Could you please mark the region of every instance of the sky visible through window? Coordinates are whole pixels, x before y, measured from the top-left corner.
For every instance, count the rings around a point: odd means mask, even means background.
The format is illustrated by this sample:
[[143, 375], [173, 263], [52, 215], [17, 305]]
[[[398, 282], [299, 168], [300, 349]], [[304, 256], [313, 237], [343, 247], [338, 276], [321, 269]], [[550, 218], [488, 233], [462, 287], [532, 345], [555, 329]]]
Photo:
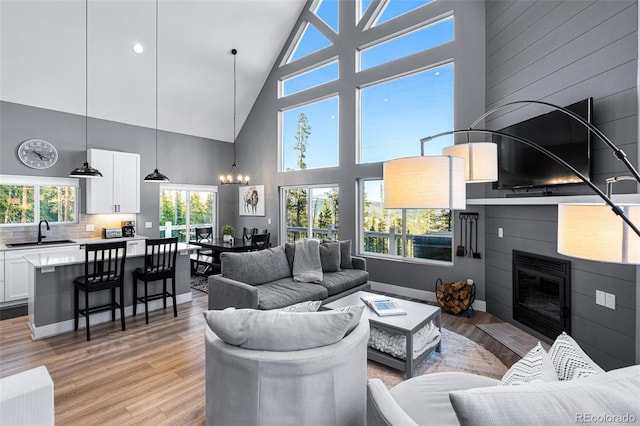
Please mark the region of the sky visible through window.
[[[454, 64], [445, 65], [361, 89], [361, 133], [360, 162], [365, 163], [409, 156], [420, 155], [420, 138], [453, 129], [453, 100]], [[303, 112], [307, 117], [310, 131], [305, 162], [307, 168], [330, 167], [338, 165], [338, 97], [318, 101], [311, 100], [308, 104], [283, 111], [283, 170], [297, 170], [297, 152], [293, 149], [299, 114]], [[395, 40], [371, 48], [372, 55], [362, 61], [363, 68], [377, 66], [453, 40], [454, 19], [452, 17]], [[335, 79], [335, 66], [328, 66], [290, 79], [290, 86], [285, 88], [285, 96]], [[310, 23], [288, 61], [291, 62], [328, 46], [332, 43], [314, 27]], [[390, 0], [376, 22], [377, 26], [428, 3], [433, 0]], [[322, 0], [314, 12], [336, 32], [338, 27], [338, 0]], [[425, 154], [441, 154], [441, 149], [453, 142], [450, 138], [441, 138], [425, 145]], [[371, 4], [371, 0], [361, 0], [362, 14]]]

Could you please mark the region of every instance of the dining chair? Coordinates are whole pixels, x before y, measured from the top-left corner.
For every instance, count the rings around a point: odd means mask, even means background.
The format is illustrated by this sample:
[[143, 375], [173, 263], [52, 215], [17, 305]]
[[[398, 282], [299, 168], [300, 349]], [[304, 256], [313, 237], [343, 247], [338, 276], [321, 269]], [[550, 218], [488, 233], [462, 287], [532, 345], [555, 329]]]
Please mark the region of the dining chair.
[[270, 233], [264, 234], [253, 234], [251, 238], [251, 250], [254, 251], [263, 250], [269, 247]]
[[[200, 248], [196, 253], [190, 255], [191, 275], [206, 275], [212, 268], [213, 252], [210, 250]], [[195, 228], [195, 233], [194, 242], [196, 245], [205, 241], [212, 241], [213, 237], [213, 227], [204, 227], [202, 228]], [[202, 271], [199, 270], [200, 266], [204, 268]]]
[[243, 240], [247, 242], [251, 240], [252, 235], [254, 234], [255, 228], [251, 228], [243, 227]]
[[[148, 302], [154, 300], [163, 299], [163, 308], [166, 309], [167, 303], [166, 298], [170, 296], [173, 300], [173, 305], [174, 317], [177, 317], [176, 290], [176, 261], [178, 237], [171, 238], [149, 239], [145, 240], [145, 247], [144, 268], [136, 268], [133, 272], [133, 315], [136, 315], [138, 302], [144, 303], [145, 307], [145, 322], [149, 324], [148, 315]], [[163, 280], [162, 291], [152, 294], [148, 294], [148, 282]], [[144, 281], [144, 296], [138, 297], [138, 279]], [[171, 278], [171, 293], [167, 289], [167, 280]]]
[[[126, 258], [126, 241], [91, 244], [85, 244], [85, 252], [84, 275], [77, 277], [73, 280], [74, 290], [74, 329], [78, 331], [79, 315], [84, 315], [86, 320], [86, 333], [87, 341], [90, 341], [90, 323], [89, 316], [93, 313], [110, 310], [112, 314], [112, 321], [116, 321], [116, 309], [120, 309], [121, 327], [124, 332], [126, 328], [124, 310], [124, 276], [123, 276]], [[110, 303], [90, 307], [89, 300], [89, 293], [110, 290]], [[79, 307], [79, 291], [84, 292], [84, 309]], [[119, 289], [119, 301], [116, 300], [116, 289]]]

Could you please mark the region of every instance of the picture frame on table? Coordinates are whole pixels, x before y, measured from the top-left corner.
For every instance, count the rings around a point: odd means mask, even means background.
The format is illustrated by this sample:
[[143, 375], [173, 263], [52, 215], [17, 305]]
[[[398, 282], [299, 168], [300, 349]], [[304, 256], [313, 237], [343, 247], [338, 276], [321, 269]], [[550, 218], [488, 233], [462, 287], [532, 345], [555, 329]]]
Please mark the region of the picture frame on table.
[[247, 186], [243, 186], [239, 187], [239, 216], [265, 216], [265, 206], [264, 185], [251, 185]]

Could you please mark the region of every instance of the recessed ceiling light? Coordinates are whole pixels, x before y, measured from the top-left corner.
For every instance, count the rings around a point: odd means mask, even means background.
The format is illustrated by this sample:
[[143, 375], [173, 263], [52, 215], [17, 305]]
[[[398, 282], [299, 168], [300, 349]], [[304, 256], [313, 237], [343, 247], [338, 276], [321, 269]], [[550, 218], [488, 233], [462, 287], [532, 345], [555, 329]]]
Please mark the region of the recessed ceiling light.
[[133, 51], [138, 54], [143, 53], [144, 49], [143, 45], [139, 43], [135, 43], [132, 48], [133, 48]]

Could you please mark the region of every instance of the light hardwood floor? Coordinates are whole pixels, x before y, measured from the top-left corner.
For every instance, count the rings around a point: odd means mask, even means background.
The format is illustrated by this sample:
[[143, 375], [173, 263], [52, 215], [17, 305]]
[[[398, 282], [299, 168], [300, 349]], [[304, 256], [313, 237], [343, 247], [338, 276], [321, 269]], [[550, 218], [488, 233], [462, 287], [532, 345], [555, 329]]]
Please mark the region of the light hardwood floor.
[[[124, 425], [202, 425], [205, 421], [204, 340], [204, 322], [202, 313], [207, 307], [207, 294], [193, 290], [193, 301], [178, 306], [178, 317], [174, 319], [171, 308], [150, 313], [150, 323], [145, 325], [144, 314], [126, 318], [127, 331], [121, 332], [119, 321], [91, 327], [92, 340], [87, 342], [84, 330], [37, 341], [30, 340], [26, 316], [0, 321], [0, 378], [41, 365], [46, 366], [54, 382], [56, 425], [84, 425], [101, 424]], [[481, 344], [508, 366], [520, 358], [473, 325], [477, 323], [499, 322], [492, 315], [477, 311], [472, 318], [443, 314], [443, 326]]]

